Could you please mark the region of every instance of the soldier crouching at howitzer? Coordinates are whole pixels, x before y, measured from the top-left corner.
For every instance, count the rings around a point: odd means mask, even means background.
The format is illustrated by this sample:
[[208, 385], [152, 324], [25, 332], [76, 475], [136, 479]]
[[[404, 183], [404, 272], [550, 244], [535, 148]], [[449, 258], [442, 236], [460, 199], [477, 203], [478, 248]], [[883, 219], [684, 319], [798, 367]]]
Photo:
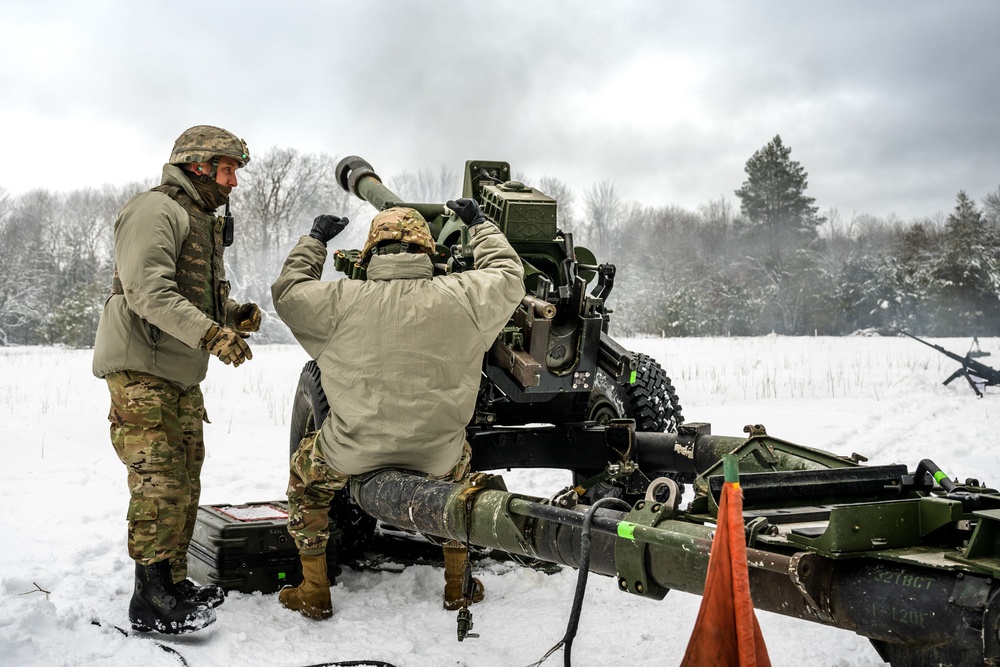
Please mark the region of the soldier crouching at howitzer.
[[[227, 214], [230, 191], [237, 186], [236, 170], [250, 162], [246, 143], [227, 131], [213, 126], [194, 126], [180, 135], [164, 168], [161, 185], [132, 198], [121, 210], [114, 226], [114, 271], [112, 291], [102, 313], [96, 335], [93, 372], [107, 381], [111, 393], [110, 432], [115, 451], [129, 472], [128, 549], [136, 563], [134, 592], [128, 610], [133, 629], [173, 634], [197, 631], [215, 621], [214, 609], [225, 600], [219, 586], [199, 586], [187, 578], [187, 552], [196, 520], [200, 491], [200, 474], [204, 457], [203, 424], [207, 419], [199, 383], [205, 378], [210, 354], [235, 367], [253, 357], [244, 339], [261, 325], [261, 312], [254, 303], [239, 304], [229, 298], [222, 253], [232, 239], [232, 218]], [[215, 211], [225, 203], [227, 216], [215, 217]]]
[[[463, 198], [446, 204], [469, 226], [476, 270], [435, 277], [431, 257], [436, 245], [424, 218], [414, 209], [395, 207], [377, 213], [358, 262], [367, 268], [367, 280], [321, 281], [327, 242], [346, 227], [348, 220], [329, 215], [317, 216], [309, 236], [300, 238], [271, 289], [276, 311], [319, 367], [331, 410], [319, 429], [303, 438], [290, 464], [288, 528], [298, 547], [304, 578], [301, 585], [280, 590], [280, 604], [311, 618], [326, 618], [333, 614], [325, 553], [330, 533], [328, 510], [335, 493], [345, 488], [351, 476], [390, 466], [423, 472], [437, 479], [461, 481], [468, 475], [471, 452], [464, 431], [474, 412], [483, 357], [524, 295], [522, 262], [498, 228], [486, 220], [475, 201]], [[475, 579], [470, 601], [463, 598], [462, 585], [468, 551], [459, 542], [445, 544], [445, 607], [451, 609], [483, 599], [483, 583]]]

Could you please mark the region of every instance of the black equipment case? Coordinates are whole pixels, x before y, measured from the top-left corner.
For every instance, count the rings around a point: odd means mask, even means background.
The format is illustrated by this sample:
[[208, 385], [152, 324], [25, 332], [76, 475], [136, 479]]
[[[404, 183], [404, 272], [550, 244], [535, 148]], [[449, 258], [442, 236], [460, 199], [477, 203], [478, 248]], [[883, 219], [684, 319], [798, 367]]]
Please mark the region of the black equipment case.
[[[286, 585], [298, 585], [302, 580], [301, 567], [294, 542], [287, 530], [288, 509], [285, 500], [237, 505], [220, 504], [199, 506], [197, 518], [188, 552], [188, 568], [191, 579], [203, 584], [216, 584], [228, 591], [273, 593]], [[336, 573], [334, 550], [328, 550], [328, 569], [332, 584]]]

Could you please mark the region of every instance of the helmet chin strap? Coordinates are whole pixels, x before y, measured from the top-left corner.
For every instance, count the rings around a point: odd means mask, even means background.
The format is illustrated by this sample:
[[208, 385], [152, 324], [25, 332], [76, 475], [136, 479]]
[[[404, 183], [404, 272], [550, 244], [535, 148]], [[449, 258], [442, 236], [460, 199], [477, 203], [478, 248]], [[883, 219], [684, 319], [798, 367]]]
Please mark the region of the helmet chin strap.
[[192, 171], [192, 174], [196, 176], [203, 182], [208, 182], [217, 178], [218, 171], [218, 167], [220, 160], [218, 156], [216, 156], [211, 160], [206, 163], [211, 166], [208, 172], [204, 171], [203, 163], [199, 163]]

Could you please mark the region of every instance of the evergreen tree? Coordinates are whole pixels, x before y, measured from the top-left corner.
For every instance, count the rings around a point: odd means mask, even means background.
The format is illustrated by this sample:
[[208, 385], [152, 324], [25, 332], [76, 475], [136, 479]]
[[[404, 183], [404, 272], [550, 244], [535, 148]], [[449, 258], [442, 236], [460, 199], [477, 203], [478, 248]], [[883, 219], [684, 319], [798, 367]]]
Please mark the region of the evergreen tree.
[[818, 215], [818, 207], [814, 206], [814, 198], [806, 196], [805, 191], [808, 183], [806, 170], [799, 163], [790, 159], [791, 149], [783, 144], [780, 135], [776, 135], [769, 143], [755, 153], [747, 162], [745, 168], [747, 179], [735, 193], [741, 202], [741, 213], [751, 225], [761, 227], [771, 232], [788, 231], [815, 237], [817, 227], [824, 222], [824, 218]]
[[811, 333], [821, 325], [810, 311], [822, 286], [815, 282], [820, 261], [817, 227], [826, 220], [819, 215], [813, 198], [806, 196], [807, 174], [800, 164], [790, 159], [791, 149], [783, 144], [777, 134], [769, 143], [755, 153], [746, 163], [747, 179], [735, 193], [741, 202], [745, 270], [750, 292], [759, 296], [764, 306], [757, 325], [765, 333], [772, 331], [785, 334]]
[[956, 334], [995, 335], [1000, 328], [1000, 302], [997, 297], [1000, 292], [1000, 228], [987, 222], [974, 202], [964, 191], [959, 191], [955, 208], [947, 219], [940, 251], [932, 265], [933, 288], [936, 299], [938, 320], [935, 324], [938, 331]]
[[874, 329], [884, 334], [892, 334], [897, 328], [922, 329], [924, 324], [916, 318], [917, 311], [925, 306], [909, 271], [891, 254], [879, 252], [875, 254], [861, 253], [846, 260], [831, 284], [836, 296], [833, 310], [837, 315], [841, 329], [838, 333], [850, 333], [861, 330]]
[[983, 215], [987, 222], [994, 225], [1000, 225], [1000, 185], [998, 188], [992, 191], [985, 196], [983, 200]]

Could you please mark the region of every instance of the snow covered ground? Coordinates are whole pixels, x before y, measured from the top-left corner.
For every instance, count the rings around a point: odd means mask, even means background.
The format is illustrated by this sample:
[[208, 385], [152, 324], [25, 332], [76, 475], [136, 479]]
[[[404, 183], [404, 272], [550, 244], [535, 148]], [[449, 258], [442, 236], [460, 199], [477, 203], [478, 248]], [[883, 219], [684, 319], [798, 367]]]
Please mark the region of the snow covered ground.
[[[107, 438], [107, 386], [90, 375], [90, 352], [45, 348], [0, 348], [0, 500], [0, 666], [97, 665], [111, 667], [179, 665], [182, 660], [158, 647], [153, 639], [176, 650], [191, 667], [238, 665], [296, 667], [343, 660], [381, 660], [399, 667], [521, 667], [535, 662], [564, 634], [577, 574], [568, 568], [551, 575], [490, 560], [478, 567], [488, 598], [473, 608], [477, 639], [456, 640], [455, 614], [441, 609], [442, 570], [418, 565], [397, 573], [346, 570], [332, 591], [335, 617], [315, 622], [279, 608], [275, 595], [233, 593], [219, 610], [217, 622], [205, 631], [177, 638], [122, 636], [111, 624], [126, 628], [133, 569], [125, 549], [126, 475]], [[905, 463], [912, 469], [921, 458], [931, 457], [952, 476], [1000, 483], [1000, 392], [992, 387], [978, 400], [963, 380], [941, 386], [956, 364], [933, 350], [905, 338], [767, 338], [636, 339], [621, 342], [657, 358], [676, 382], [687, 421], [710, 421], [716, 434], [741, 435], [744, 424], [761, 422], [774, 436], [841, 454], [862, 453], [873, 463]], [[283, 498], [291, 395], [306, 355], [295, 346], [256, 346], [253, 360], [237, 370], [213, 362], [204, 387], [211, 424], [206, 427], [208, 455], [203, 474], [203, 503], [239, 503]], [[612, 579], [592, 574], [573, 655], [575, 665], [675, 665], [681, 661], [701, 598], [673, 591], [658, 603], [620, 593]], [[858, 666], [883, 664], [865, 639], [851, 633], [758, 611], [773, 665]], [[569, 482], [560, 470], [503, 473], [509, 488], [545, 497]], [[983, 362], [1000, 365], [1000, 339], [984, 339], [981, 346], [995, 355]], [[969, 339], [934, 339], [949, 350], [965, 353]], [[558, 652], [545, 665], [562, 665]]]

